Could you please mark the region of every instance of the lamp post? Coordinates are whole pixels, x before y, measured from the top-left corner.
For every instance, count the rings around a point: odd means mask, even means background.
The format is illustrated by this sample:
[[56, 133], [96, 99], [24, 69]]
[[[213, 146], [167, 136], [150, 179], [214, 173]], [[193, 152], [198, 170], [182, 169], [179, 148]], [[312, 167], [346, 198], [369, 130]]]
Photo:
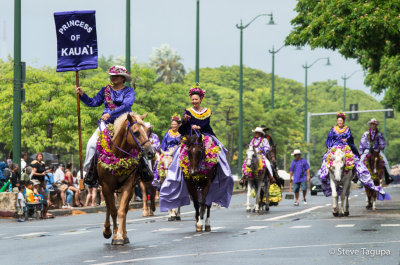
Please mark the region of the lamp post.
[[126, 68], [129, 73], [131, 72], [131, 64], [130, 60], [131, 56], [131, 44], [130, 29], [131, 21], [130, 16], [131, 18], [130, 11], [131, 2], [130, 0], [126, 0], [126, 49], [125, 62], [125, 66]]
[[245, 29], [253, 22], [258, 18], [262, 16], [269, 16], [270, 18], [269, 25], [274, 25], [275, 23], [273, 19], [273, 15], [274, 14], [271, 13], [267, 14], [261, 14], [253, 18], [248, 24], [244, 25], [243, 26], [242, 21], [241, 19], [240, 25], [236, 24], [237, 29], [241, 30], [240, 31], [240, 68], [239, 72], [240, 76], [239, 93], [239, 136], [238, 159], [238, 174], [240, 178], [242, 175], [241, 169], [242, 163], [242, 158], [243, 128], [243, 108], [242, 104], [243, 100], [243, 49], [243, 30]]
[[195, 82], [198, 83], [199, 83], [199, 0], [197, 0], [196, 3], [196, 57], [195, 74]]
[[275, 81], [274, 74], [275, 54], [279, 52], [285, 45], [282, 45], [278, 50], [274, 50], [274, 46], [273, 45], [272, 50], [268, 50], [270, 51], [268, 52], [272, 54], [272, 70], [271, 87], [271, 109], [274, 109], [274, 89]]
[[361, 71], [363, 70], [357, 70], [355, 71], [351, 74], [348, 76], [346, 76], [346, 72], [341, 78], [343, 79], [344, 83], [343, 100], [343, 112], [345, 112], [346, 106], [346, 81], [350, 78], [356, 73]]
[[302, 66], [305, 70], [305, 95], [304, 114], [304, 141], [307, 141], [307, 103], [308, 99], [307, 94], [307, 87], [308, 69], [310, 68], [317, 62], [321, 60], [327, 60], [326, 66], [332, 65], [330, 63], [329, 57], [322, 57], [324, 58], [319, 58], [312, 63], [313, 64], [308, 65], [307, 62]]

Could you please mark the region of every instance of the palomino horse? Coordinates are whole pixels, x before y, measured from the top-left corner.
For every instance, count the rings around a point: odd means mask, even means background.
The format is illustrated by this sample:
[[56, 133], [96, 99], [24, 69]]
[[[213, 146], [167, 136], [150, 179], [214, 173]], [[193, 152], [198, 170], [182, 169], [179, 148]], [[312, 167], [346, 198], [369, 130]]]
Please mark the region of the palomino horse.
[[[344, 170], [345, 166], [345, 152], [338, 148], [335, 152], [333, 156], [333, 162], [330, 170], [329, 171], [330, 184], [332, 192], [333, 204], [333, 208], [332, 212], [335, 217], [340, 216], [349, 216], [349, 199], [351, 182], [353, 175], [352, 170], [346, 171]], [[339, 210], [338, 201], [338, 190], [341, 190], [341, 205]]]
[[[252, 190], [256, 191], [255, 192], [255, 199], [253, 211], [257, 213], [259, 212], [260, 196], [261, 189], [263, 185], [264, 179], [264, 171], [262, 174], [258, 174], [258, 170], [260, 162], [259, 159], [260, 159], [253, 145], [247, 149], [246, 154], [246, 158], [244, 162], [248, 168], [250, 168], [252, 177], [247, 176], [247, 194], [246, 211], [251, 212], [250, 202], [250, 198]], [[268, 201], [268, 196], [266, 196], [266, 197]]]
[[[211, 184], [215, 177], [216, 173], [216, 164], [212, 169], [204, 178], [196, 178], [199, 174], [201, 163], [205, 156], [205, 148], [203, 145], [203, 138], [201, 134], [198, 135], [186, 136], [184, 140], [183, 139], [183, 144], [187, 146], [188, 150], [188, 156], [189, 164], [188, 168], [189, 178], [185, 178], [186, 186], [187, 184], [188, 191], [192, 199], [195, 208], [196, 228], [196, 232], [201, 232], [203, 228], [203, 223], [205, 211], [207, 208], [207, 214], [205, 222], [205, 231], [211, 231], [210, 218], [210, 211], [211, 205], [206, 205], [206, 198], [210, 188]], [[200, 198], [198, 197], [200, 192]]]
[[[384, 162], [380, 155], [380, 151], [379, 150], [375, 151], [374, 149], [370, 149], [369, 153], [366, 157], [366, 165], [370, 173], [375, 186], [381, 186], [383, 182], [383, 176], [385, 168]], [[365, 186], [365, 190], [367, 198], [366, 205], [366, 209], [370, 210], [371, 209], [375, 211], [376, 209], [376, 201], [378, 193], [374, 190], [371, 189], [367, 186]]]
[[[129, 207], [129, 203], [133, 194], [133, 188], [140, 177], [137, 166], [130, 169], [128, 174], [117, 174], [108, 169], [103, 168], [99, 162], [97, 168], [99, 181], [102, 186], [104, 196], [107, 208], [103, 234], [104, 238], [110, 238], [113, 233], [112, 245], [123, 245], [129, 243], [129, 241], [126, 230], [126, 217]], [[114, 123], [114, 135], [112, 138], [111, 150], [115, 157], [120, 158], [127, 157], [127, 154], [132, 157], [131, 150], [139, 150], [139, 156], [143, 156], [148, 159], [152, 159], [155, 155], [155, 151], [150, 142], [147, 135], [147, 129], [142, 120], [147, 116], [147, 114], [140, 116], [134, 113], [127, 113], [120, 116]], [[119, 210], [116, 209], [114, 194], [116, 190], [120, 190], [121, 194]], [[113, 221], [113, 230], [110, 229], [110, 214]], [[119, 226], [117, 223], [117, 214], [119, 221]]]

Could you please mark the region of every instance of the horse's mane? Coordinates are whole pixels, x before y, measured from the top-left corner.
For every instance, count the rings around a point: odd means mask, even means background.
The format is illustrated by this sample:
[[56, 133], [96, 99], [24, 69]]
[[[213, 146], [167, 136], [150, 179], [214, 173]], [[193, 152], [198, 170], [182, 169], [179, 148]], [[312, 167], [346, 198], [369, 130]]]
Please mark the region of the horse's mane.
[[120, 115], [114, 122], [114, 138], [118, 135], [121, 129], [124, 129], [124, 124], [127, 119], [127, 114], [131, 115], [137, 122], [137, 123], [142, 125], [145, 126], [143, 121], [140, 117], [140, 115], [134, 112], [127, 112], [125, 113]]

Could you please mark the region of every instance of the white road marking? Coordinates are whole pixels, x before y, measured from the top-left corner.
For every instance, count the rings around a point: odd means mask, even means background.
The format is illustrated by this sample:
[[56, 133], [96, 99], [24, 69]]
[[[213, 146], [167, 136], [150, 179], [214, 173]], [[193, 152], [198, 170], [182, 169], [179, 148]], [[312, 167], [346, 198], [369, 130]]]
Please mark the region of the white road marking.
[[332, 204], [329, 203], [327, 204], [324, 205], [326, 206], [330, 206]]
[[158, 246], [159, 245], [150, 245], [147, 247], [152, 248], [154, 248]]
[[154, 230], [151, 232], [168, 232], [177, 230], [180, 228], [162, 228]]
[[95, 260], [87, 260], [82, 262], [86, 263], [91, 263], [97, 261]]
[[172, 241], [177, 242], [182, 241], [182, 239], [175, 239]]
[[144, 250], [146, 248], [136, 248], [133, 250]]
[[129, 251], [124, 251], [120, 252], [120, 254], [128, 254], [132, 252]]
[[289, 227], [295, 229], [300, 229], [309, 228], [312, 226], [310, 225], [306, 225], [302, 226], [295, 226]]
[[270, 218], [264, 219], [264, 221], [273, 221], [283, 219], [285, 218], [294, 216], [302, 214], [313, 211], [314, 210], [325, 207], [326, 206], [315, 206], [301, 211], [288, 214], [274, 217]]
[[130, 229], [126, 229], [127, 232], [132, 231], [138, 230], [136, 229], [132, 229], [134, 228]]
[[296, 249], [309, 248], [316, 247], [314, 248], [326, 247], [330, 247], [341, 246], [341, 247], [357, 245], [387, 244], [400, 243], [400, 241], [379, 241], [375, 242], [356, 242], [342, 243], [326, 244], [304, 245], [291, 246], [275, 247], [265, 248], [251, 249], [231, 250], [215, 252], [208, 252], [192, 253], [177, 255], [163, 256], [149, 257], [132, 259], [126, 260], [122, 260], [109, 262], [94, 264], [97, 265], [106, 265], [126, 263], [131, 263], [139, 261], [159, 260], [164, 259], [173, 259], [185, 257], [195, 257], [204, 256], [219, 255], [235, 253], [242, 252], [255, 252], [264, 251], [279, 250]]
[[91, 232], [92, 231], [81, 230], [83, 231], [78, 231], [68, 232], [60, 234], [58, 235], [77, 235]]
[[35, 232], [33, 233], [21, 234], [14, 236], [17, 237], [25, 237], [38, 235], [47, 234], [50, 232]]
[[267, 227], [268, 226], [251, 226], [243, 229], [250, 230], [254, 230], [263, 229]]
[[183, 238], [189, 239], [193, 238], [188, 236], [186, 237]]
[[354, 227], [356, 225], [354, 224], [339, 224], [335, 226], [338, 228]]
[[115, 256], [113, 256], [103, 256], [103, 258], [111, 258]]
[[220, 230], [226, 227], [221, 226], [219, 227], [211, 227], [212, 231]]
[[201, 234], [196, 234], [192, 236], [196, 236], [197, 237], [203, 235]]
[[358, 194], [357, 194], [352, 197], [358, 197]]
[[400, 225], [400, 224], [381, 224], [382, 227], [399, 227]]
[[[131, 219], [125, 221], [127, 222], [134, 222], [150, 220], [156, 219], [160, 219], [168, 217], [168, 214], [164, 214], [166, 215], [159, 216], [149, 217], [144, 217], [143, 219], [143, 217], [136, 219]], [[189, 212], [179, 213], [182, 215], [186, 215], [195, 213], [195, 211], [191, 211]]]

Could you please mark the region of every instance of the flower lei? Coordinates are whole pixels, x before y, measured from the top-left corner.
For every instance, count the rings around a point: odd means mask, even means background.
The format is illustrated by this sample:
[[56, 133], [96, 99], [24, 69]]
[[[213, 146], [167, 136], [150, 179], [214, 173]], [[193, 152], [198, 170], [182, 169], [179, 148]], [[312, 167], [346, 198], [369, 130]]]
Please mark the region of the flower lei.
[[353, 169], [355, 165], [354, 166], [355, 159], [354, 155], [351, 150], [351, 148], [347, 145], [345, 146], [335, 146], [331, 148], [328, 152], [329, 152], [326, 158], [326, 165], [328, 170], [329, 170], [333, 167], [332, 166], [334, 160], [334, 156], [337, 149], [341, 149], [345, 154], [345, 166], [344, 170], [347, 171], [349, 171]]
[[178, 132], [174, 133], [171, 128], [169, 131], [168, 129], [168, 133], [171, 137], [176, 138], [180, 136], [180, 133]]
[[161, 154], [160, 158], [159, 159], [159, 163], [157, 165], [157, 171], [161, 181], [162, 183], [165, 179], [166, 175], [165, 169], [166, 171], [163, 160], [164, 156], [164, 154]]
[[197, 119], [202, 120], [206, 119], [211, 116], [212, 113], [211, 110], [206, 108], [202, 113], [198, 113], [193, 110], [192, 107], [188, 109], [188, 110], [192, 116], [193, 116]]
[[376, 174], [373, 173], [370, 167], [369, 161], [370, 155], [371, 154], [367, 154], [363, 161], [364, 165], [366, 165], [367, 168], [371, 176], [372, 180], [381, 179], [382, 179], [384, 173], [385, 163], [381, 155], [379, 155], [380, 161], [379, 161], [381, 164], [380, 168]]
[[210, 173], [212, 169], [218, 162], [218, 155], [221, 151], [219, 146], [215, 144], [215, 143], [210, 136], [203, 136], [203, 146], [205, 149], [205, 158], [202, 160], [200, 169], [198, 175], [190, 177], [189, 173], [189, 169], [188, 146], [183, 143], [182, 142], [180, 151], [179, 160], [179, 166], [181, 167], [185, 179], [191, 179], [195, 181], [199, 181], [206, 178]]
[[111, 96], [111, 86], [109, 83], [105, 88], [104, 92], [104, 96], [107, 104], [110, 110], [113, 110], [117, 108], [117, 107], [113, 102]]
[[248, 167], [246, 161], [243, 163], [242, 168], [242, 174], [248, 178], [256, 178], [261, 177], [264, 173], [266, 169], [266, 163], [264, 158], [262, 155], [258, 155], [258, 167], [255, 172], [252, 171], [250, 167]]
[[369, 132], [369, 136], [368, 134], [369, 141], [370, 143], [374, 143], [377, 137], [378, 133], [378, 129], [375, 130], [375, 133], [373, 137], [372, 135], [372, 131], [370, 127]]
[[102, 137], [99, 131], [99, 138], [97, 142], [98, 162], [104, 169], [111, 171], [113, 175], [119, 176], [128, 174], [138, 165], [139, 157], [139, 151], [133, 148], [129, 153], [136, 157], [127, 156], [122, 158], [116, 158], [111, 149], [111, 140], [113, 136], [114, 132], [114, 128], [112, 124], [108, 124], [102, 132]]
[[257, 145], [255, 143], [256, 139], [255, 136], [252, 140], [252, 144], [255, 148], [259, 147], [262, 142], [264, 138], [263, 137], [259, 137], [259, 141]]
[[344, 126], [341, 130], [337, 125], [335, 127], [334, 125], [334, 129], [337, 133], [341, 134], [347, 131], [349, 127], [348, 126]]

